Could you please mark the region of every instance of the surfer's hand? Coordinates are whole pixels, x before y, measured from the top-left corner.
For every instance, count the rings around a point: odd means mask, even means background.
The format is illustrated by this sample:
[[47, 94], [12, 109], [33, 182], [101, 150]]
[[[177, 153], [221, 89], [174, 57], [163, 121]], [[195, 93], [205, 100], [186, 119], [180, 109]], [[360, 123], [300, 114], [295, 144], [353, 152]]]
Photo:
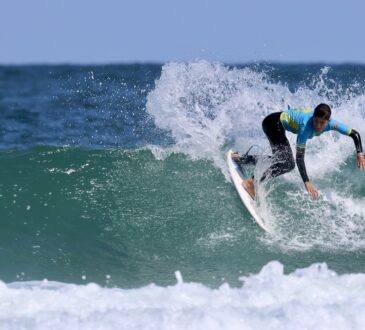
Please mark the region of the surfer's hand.
[[362, 169], [364, 172], [365, 168], [365, 159], [363, 153], [358, 153], [357, 156], [357, 164], [361, 171]]
[[311, 194], [312, 198], [314, 199], [318, 198], [318, 192], [316, 188], [312, 185], [310, 181], [308, 181], [304, 183], [307, 191]]

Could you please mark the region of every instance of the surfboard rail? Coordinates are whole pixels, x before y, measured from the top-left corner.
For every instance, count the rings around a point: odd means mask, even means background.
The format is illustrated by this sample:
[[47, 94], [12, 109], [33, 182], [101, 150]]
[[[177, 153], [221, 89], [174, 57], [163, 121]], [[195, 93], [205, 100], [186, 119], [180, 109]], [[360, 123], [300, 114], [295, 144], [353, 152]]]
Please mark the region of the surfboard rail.
[[246, 178], [242, 178], [242, 172], [240, 169], [238, 164], [232, 158], [233, 151], [229, 150], [227, 154], [227, 162], [230, 174], [235, 187], [242, 201], [246, 208], [259, 226], [267, 232], [271, 234], [271, 230], [266, 226], [265, 222], [258, 212], [256, 207], [256, 203], [249, 194], [242, 186], [242, 180]]

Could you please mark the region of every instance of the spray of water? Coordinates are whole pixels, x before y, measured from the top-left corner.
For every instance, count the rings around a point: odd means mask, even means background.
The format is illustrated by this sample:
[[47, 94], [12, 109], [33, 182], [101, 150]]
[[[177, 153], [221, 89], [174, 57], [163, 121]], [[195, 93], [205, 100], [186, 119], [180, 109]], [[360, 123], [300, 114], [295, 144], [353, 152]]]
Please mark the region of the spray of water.
[[[326, 66], [309, 81], [298, 85], [295, 90], [290, 89], [285, 82], [280, 83], [272, 81], [267, 73], [250, 68], [229, 68], [221, 64], [199, 61], [190, 63], [170, 63], [165, 65], [153, 91], [147, 97], [147, 110], [154, 119], [157, 126], [170, 132], [176, 143], [164, 152], [165, 155], [171, 152], [183, 153], [192, 159], [209, 159], [229, 178], [225, 161], [226, 151], [230, 148], [244, 152], [251, 144], [258, 144], [270, 151], [267, 140], [261, 128], [261, 122], [266, 115], [272, 112], [284, 110], [288, 104], [299, 107], [312, 108], [322, 102], [331, 104], [334, 118], [358, 130], [365, 137], [365, 95], [353, 93], [351, 89], [345, 89], [337, 82], [327, 76], [331, 69]], [[307, 170], [312, 181], [321, 190], [321, 196], [318, 201], [313, 201], [304, 193], [303, 186], [297, 170], [273, 180], [258, 190], [259, 208], [266, 221], [275, 231], [274, 237], [264, 239], [267, 244], [278, 244], [285, 248], [293, 248], [304, 249], [319, 245], [327, 249], [339, 248], [357, 249], [365, 246], [365, 224], [363, 211], [359, 209], [359, 203], [363, 203], [365, 184], [360, 185], [355, 192], [351, 188], [365, 178], [356, 168], [353, 141], [332, 131], [310, 141], [307, 145], [306, 158]], [[294, 150], [296, 136], [288, 132], [288, 138]], [[259, 165], [256, 171], [262, 172], [267, 164]], [[151, 149], [160, 157], [164, 154], [155, 148]]]

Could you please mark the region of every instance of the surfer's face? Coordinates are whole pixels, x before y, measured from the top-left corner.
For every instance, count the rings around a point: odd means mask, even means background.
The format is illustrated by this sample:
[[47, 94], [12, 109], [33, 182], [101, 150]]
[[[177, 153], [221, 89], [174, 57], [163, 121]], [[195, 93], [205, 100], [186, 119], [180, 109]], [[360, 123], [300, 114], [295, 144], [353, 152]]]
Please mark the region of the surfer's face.
[[313, 124], [314, 128], [317, 132], [321, 132], [326, 126], [329, 122], [329, 120], [319, 117], [313, 117]]

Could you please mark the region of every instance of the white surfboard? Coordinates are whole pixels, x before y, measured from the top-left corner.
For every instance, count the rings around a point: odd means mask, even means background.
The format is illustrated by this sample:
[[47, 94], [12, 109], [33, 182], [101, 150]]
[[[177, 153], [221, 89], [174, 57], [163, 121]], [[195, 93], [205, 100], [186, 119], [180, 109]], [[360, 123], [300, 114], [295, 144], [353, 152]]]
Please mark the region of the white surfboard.
[[229, 150], [227, 157], [227, 161], [231, 177], [237, 191], [242, 201], [251, 215], [259, 226], [267, 232], [271, 233], [270, 229], [266, 225], [263, 219], [258, 213], [255, 202], [246, 190], [242, 186], [242, 181], [245, 179], [239, 165], [231, 158], [233, 151]]

